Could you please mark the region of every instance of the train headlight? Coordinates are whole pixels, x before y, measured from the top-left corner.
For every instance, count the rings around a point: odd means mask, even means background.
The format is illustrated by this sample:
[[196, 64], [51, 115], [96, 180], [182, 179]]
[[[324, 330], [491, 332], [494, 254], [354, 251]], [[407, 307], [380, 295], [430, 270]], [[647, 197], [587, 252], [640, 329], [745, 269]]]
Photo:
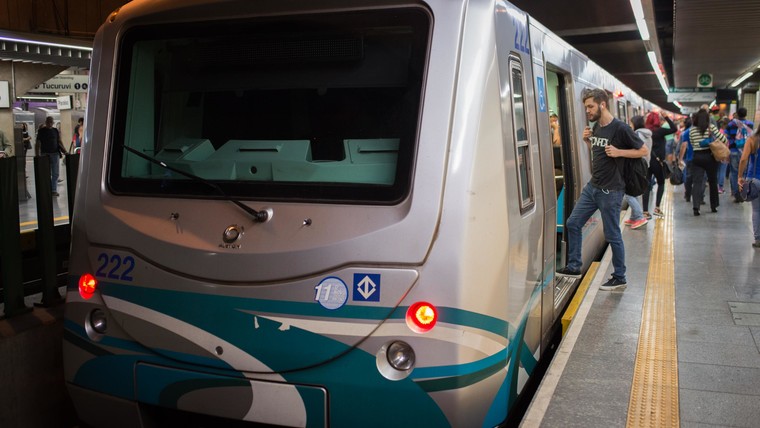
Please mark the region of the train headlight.
[[98, 342], [104, 337], [108, 327], [107, 319], [107, 315], [102, 309], [96, 308], [89, 313], [86, 318], [84, 324], [85, 330], [89, 338], [94, 341]]
[[94, 309], [90, 314], [89, 320], [92, 328], [95, 332], [102, 334], [106, 333], [107, 327], [107, 316], [103, 311], [99, 309]]
[[415, 363], [415, 355], [414, 351], [410, 345], [402, 341], [396, 341], [391, 343], [386, 352], [386, 356], [389, 363], [395, 370], [406, 371], [412, 368]]
[[399, 340], [385, 343], [376, 355], [376, 366], [381, 375], [390, 380], [395, 381], [401, 380], [407, 378], [413, 370], [415, 366], [416, 358], [414, 350], [408, 343]]
[[424, 333], [430, 331], [435, 325], [437, 321], [438, 315], [437, 309], [432, 304], [425, 302], [416, 302], [409, 307], [406, 314], [406, 321], [409, 328], [418, 333]]
[[81, 297], [86, 300], [90, 299], [94, 294], [97, 288], [98, 283], [94, 276], [88, 273], [81, 275], [79, 282], [79, 292]]

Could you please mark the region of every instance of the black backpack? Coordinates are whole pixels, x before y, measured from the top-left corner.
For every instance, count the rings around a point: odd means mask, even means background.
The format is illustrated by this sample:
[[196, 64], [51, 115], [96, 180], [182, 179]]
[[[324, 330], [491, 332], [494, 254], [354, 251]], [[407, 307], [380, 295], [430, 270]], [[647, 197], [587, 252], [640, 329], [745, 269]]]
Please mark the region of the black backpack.
[[641, 158], [623, 158], [623, 179], [625, 183], [625, 194], [636, 197], [642, 195], [649, 186], [648, 173], [648, 166], [643, 157]]

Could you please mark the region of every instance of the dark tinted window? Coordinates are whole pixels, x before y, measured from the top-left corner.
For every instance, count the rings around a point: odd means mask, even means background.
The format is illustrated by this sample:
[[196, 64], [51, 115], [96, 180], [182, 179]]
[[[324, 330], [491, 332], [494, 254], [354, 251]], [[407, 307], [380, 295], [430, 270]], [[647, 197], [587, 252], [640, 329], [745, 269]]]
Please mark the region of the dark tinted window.
[[162, 161], [169, 166], [213, 182], [231, 196], [244, 199], [307, 200], [388, 203], [399, 201], [408, 193], [414, 158], [430, 24], [428, 15], [419, 9], [396, 10], [304, 16], [236, 22], [133, 28], [125, 34], [120, 49], [108, 185], [115, 193], [201, 197], [219, 196], [217, 191], [123, 150], [122, 144]]

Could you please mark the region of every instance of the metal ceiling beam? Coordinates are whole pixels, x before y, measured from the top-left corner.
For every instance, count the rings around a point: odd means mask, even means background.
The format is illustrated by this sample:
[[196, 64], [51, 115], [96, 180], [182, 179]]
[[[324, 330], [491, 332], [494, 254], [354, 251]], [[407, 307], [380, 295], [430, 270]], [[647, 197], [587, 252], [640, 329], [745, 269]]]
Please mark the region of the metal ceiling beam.
[[84, 42], [74, 39], [47, 36], [36, 34], [13, 32], [0, 30], [0, 60], [6, 60], [37, 63], [58, 65], [70, 67], [89, 68], [92, 55], [92, 47], [91, 42]]

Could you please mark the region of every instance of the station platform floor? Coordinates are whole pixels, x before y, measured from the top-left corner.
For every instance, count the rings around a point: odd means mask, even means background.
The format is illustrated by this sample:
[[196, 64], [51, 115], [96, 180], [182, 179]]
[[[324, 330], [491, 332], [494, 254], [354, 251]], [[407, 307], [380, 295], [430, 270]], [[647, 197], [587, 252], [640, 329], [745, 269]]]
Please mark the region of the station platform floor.
[[[27, 193], [26, 198], [20, 191], [19, 214], [20, 228], [21, 232], [37, 229], [37, 200], [36, 196], [33, 157], [27, 155], [26, 162], [26, 187]], [[68, 209], [68, 196], [66, 190], [66, 176], [65, 165], [60, 165], [60, 174], [57, 189], [59, 193], [59, 197], [53, 197], [54, 225], [64, 224], [69, 222]]]
[[710, 213], [709, 204], [703, 207], [700, 216], [693, 216], [692, 205], [684, 200], [683, 187], [668, 185], [663, 200], [665, 215], [636, 230], [624, 229], [628, 286], [624, 291], [606, 292], [597, 288], [612, 275], [611, 253], [608, 249], [597, 270], [582, 281], [588, 286], [583, 299], [523, 420], [521, 427], [760, 427], [760, 249], [752, 248], [751, 203], [734, 203], [729, 193], [721, 194], [717, 213]]

